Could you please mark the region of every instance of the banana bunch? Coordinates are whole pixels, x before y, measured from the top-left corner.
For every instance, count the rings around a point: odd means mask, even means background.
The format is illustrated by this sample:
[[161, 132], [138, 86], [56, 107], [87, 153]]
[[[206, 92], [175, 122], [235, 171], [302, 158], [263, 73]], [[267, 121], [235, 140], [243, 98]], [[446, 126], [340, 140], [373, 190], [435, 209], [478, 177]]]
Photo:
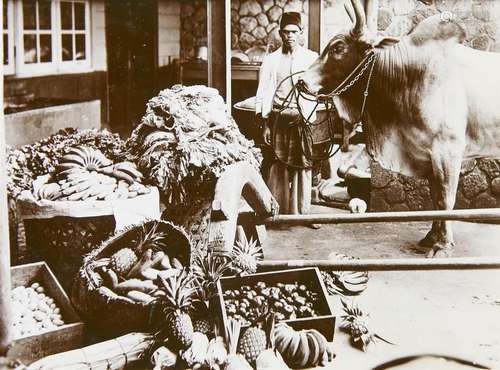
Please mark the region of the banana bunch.
[[143, 174], [139, 171], [134, 163], [126, 161], [123, 161], [107, 167], [101, 169], [101, 173], [111, 176], [119, 180], [122, 180], [126, 182], [131, 185], [137, 182], [140, 183], [143, 179]]
[[134, 183], [130, 185], [125, 181], [116, 179], [115, 177], [108, 176], [98, 172], [79, 171], [77, 170], [67, 174], [65, 179], [60, 179], [57, 184], [60, 185], [61, 196], [56, 199], [61, 200], [72, 201], [95, 200], [109, 200], [133, 198], [138, 195], [148, 193], [150, 189], [139, 183]]
[[50, 200], [56, 200], [62, 196], [60, 184], [56, 183], [45, 183], [47, 184], [42, 184], [35, 192], [35, 197], [39, 200], [43, 199]]
[[92, 171], [99, 171], [112, 165], [112, 161], [105, 157], [105, 156], [100, 150], [85, 146], [71, 147], [67, 154], [62, 157], [56, 167], [56, 173], [60, 178], [64, 178], [66, 174], [71, 172], [72, 169], [79, 169], [91, 172]]
[[55, 170], [51, 175], [52, 182], [33, 188], [33, 194], [39, 199], [73, 201], [126, 199], [149, 193], [150, 189], [141, 183], [143, 176], [134, 163], [126, 161], [114, 164], [99, 150], [84, 145], [71, 148], [60, 160]]
[[[337, 294], [345, 296], [355, 296], [361, 294], [367, 287], [369, 279], [369, 275], [367, 271], [320, 271], [327, 290], [329, 294]], [[332, 253], [328, 258], [332, 260], [354, 260], [354, 257]]]

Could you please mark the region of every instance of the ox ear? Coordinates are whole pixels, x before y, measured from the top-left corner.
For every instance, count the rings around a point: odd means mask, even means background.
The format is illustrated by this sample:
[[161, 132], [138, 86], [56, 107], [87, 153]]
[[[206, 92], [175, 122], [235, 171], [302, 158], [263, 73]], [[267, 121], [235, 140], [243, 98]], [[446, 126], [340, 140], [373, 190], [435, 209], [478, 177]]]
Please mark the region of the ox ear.
[[396, 37], [382, 37], [374, 42], [373, 47], [377, 49], [382, 49], [389, 48], [398, 43], [399, 43], [400, 39]]

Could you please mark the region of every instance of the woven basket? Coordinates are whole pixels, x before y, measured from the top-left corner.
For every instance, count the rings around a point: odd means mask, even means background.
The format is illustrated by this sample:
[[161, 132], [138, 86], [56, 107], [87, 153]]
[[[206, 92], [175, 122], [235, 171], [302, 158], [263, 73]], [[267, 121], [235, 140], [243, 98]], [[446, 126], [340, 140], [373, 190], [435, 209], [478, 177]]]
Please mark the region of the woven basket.
[[118, 295], [108, 289], [100, 289], [103, 285], [102, 279], [99, 278], [96, 268], [102, 264], [103, 259], [107, 258], [120, 249], [127, 246], [133, 249], [133, 241], [143, 226], [147, 228], [152, 227], [154, 223], [158, 223], [158, 231], [166, 233], [164, 252], [171, 258], [176, 257], [184, 266], [189, 267], [191, 259], [191, 246], [189, 238], [182, 228], [166, 221], [147, 221], [141, 224], [130, 227], [123, 231], [118, 233], [104, 241], [100, 246], [85, 257], [83, 265], [76, 278], [72, 291], [72, 299], [73, 303], [81, 315], [89, 325], [93, 327], [93, 331], [102, 336], [120, 335], [132, 331], [143, 331], [148, 329], [153, 306], [152, 304], [137, 303], [124, 296]]
[[24, 220], [25, 233], [26, 237], [27, 252], [31, 254], [33, 258], [41, 258], [51, 267], [66, 291], [70, 291], [73, 279], [83, 262], [83, 257], [113, 233], [115, 229], [115, 220], [113, 215], [76, 218], [61, 216], [45, 219], [30, 219]]
[[189, 205], [177, 207], [171, 207], [166, 209], [161, 218], [182, 226], [188, 235], [191, 241], [192, 254], [199, 254], [203, 255], [207, 252], [209, 240], [210, 224], [212, 205], [212, 199], [208, 198], [203, 198], [190, 203]]

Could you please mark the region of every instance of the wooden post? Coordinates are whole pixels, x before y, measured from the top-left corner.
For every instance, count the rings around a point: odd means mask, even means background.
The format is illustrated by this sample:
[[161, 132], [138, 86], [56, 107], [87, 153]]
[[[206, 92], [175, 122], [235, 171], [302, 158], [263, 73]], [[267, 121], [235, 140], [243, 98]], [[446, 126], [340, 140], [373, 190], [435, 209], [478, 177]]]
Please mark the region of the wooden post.
[[230, 60], [231, 54], [230, 15], [231, 13], [230, 0], [207, 0], [207, 8], [208, 62], [208, 86], [216, 88], [221, 96], [225, 99], [229, 112], [231, 112], [231, 64]]
[[377, 32], [378, 26], [377, 27], [378, 21], [378, 14], [379, 0], [365, 0], [365, 10], [367, 25], [368, 29], [372, 31], [373, 32]]
[[309, 9], [308, 32], [308, 48], [319, 53], [321, 48], [321, 16], [322, 0], [309, 0]]
[[[12, 333], [11, 326], [12, 319], [11, 306], [11, 285], [10, 262], [9, 224], [8, 221], [8, 204], [7, 202], [5, 152], [6, 148], [5, 135], [5, 126], [3, 109], [1, 109], [0, 116], [0, 356], [4, 356], [7, 352], [8, 347], [10, 343]], [[0, 90], [3, 102], [4, 85], [3, 87], [3, 69], [0, 73], [1, 82], [0, 83]], [[3, 19], [3, 7], [0, 11], [0, 19]], [[3, 50], [3, 38], [0, 42], [0, 50]], [[3, 52], [0, 53], [3, 57]]]

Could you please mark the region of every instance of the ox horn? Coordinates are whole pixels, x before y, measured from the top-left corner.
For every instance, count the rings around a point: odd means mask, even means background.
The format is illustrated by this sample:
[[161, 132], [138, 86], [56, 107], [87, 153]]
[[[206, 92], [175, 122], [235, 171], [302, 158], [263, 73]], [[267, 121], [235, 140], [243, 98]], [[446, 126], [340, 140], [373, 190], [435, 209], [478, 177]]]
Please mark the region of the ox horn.
[[351, 0], [351, 3], [353, 7], [354, 11], [355, 18], [355, 22], [354, 26], [352, 30], [353, 35], [358, 36], [362, 35], [365, 31], [366, 27], [366, 16], [363, 7], [359, 1], [360, 0]]
[[351, 22], [355, 23], [356, 19], [355, 20], [355, 16], [351, 7], [350, 7], [346, 4], [344, 4], [344, 7], [351, 21]]

